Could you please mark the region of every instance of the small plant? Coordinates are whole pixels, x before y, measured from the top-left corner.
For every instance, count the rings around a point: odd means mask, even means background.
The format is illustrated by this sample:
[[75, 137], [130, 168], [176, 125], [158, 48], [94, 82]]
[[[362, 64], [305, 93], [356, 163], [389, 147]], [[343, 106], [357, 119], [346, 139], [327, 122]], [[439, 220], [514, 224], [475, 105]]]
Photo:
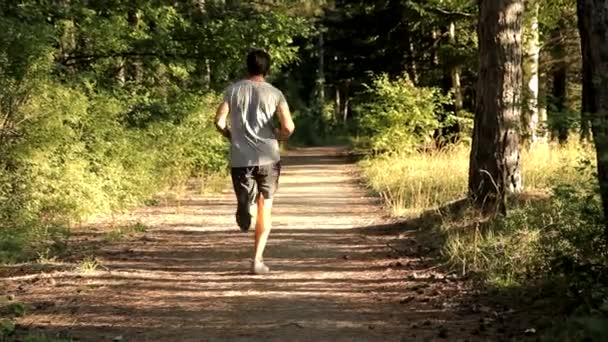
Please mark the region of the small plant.
[[138, 222], [130, 226], [131, 230], [137, 233], [144, 233], [148, 231], [149, 227], [144, 224], [140, 222]]
[[225, 173], [219, 173], [215, 174], [207, 175], [200, 176], [198, 180], [199, 182], [200, 193], [203, 194], [216, 193], [220, 192], [226, 188], [226, 184], [229, 184], [228, 177]]
[[149, 227], [141, 222], [135, 222], [137, 223], [130, 224], [123, 226], [116, 227], [109, 231], [104, 234], [104, 241], [109, 242], [114, 242], [119, 241], [125, 239], [129, 235], [139, 233], [144, 233], [148, 231]]
[[13, 321], [8, 319], [4, 319], [0, 320], [0, 336], [3, 340], [8, 337], [13, 335], [15, 331], [15, 325]]
[[26, 307], [23, 303], [15, 302], [14, 302], [7, 305], [6, 309], [10, 315], [12, 315], [16, 317], [21, 317], [25, 316], [26, 312]]
[[37, 252], [38, 258], [37, 256], [36, 262], [39, 264], [48, 264], [52, 263], [56, 261], [56, 257], [52, 256], [51, 257], [51, 252], [50, 248], [46, 248]]
[[47, 335], [41, 334], [29, 334], [23, 338], [23, 342], [70, 342], [75, 341], [71, 338], [62, 338], [48, 337]]
[[92, 273], [96, 271], [100, 265], [97, 260], [93, 257], [87, 257], [82, 260], [78, 266], [78, 271], [81, 273], [87, 274], [88, 273]]
[[122, 227], [117, 227], [108, 232], [105, 233], [104, 236], [103, 240], [107, 242], [115, 242], [120, 240], [124, 237], [125, 233], [125, 232]]

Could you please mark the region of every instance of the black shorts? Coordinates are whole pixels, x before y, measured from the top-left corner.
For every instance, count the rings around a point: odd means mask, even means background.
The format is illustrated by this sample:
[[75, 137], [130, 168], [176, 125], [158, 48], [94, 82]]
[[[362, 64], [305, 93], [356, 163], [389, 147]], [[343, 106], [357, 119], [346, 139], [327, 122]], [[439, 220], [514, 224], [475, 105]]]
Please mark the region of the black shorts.
[[243, 167], [232, 168], [231, 173], [234, 190], [237, 198], [238, 206], [240, 210], [249, 210], [249, 206], [255, 204], [259, 195], [262, 194], [265, 199], [272, 199], [278, 188], [278, 184], [282, 165], [278, 162], [273, 164], [261, 166]]

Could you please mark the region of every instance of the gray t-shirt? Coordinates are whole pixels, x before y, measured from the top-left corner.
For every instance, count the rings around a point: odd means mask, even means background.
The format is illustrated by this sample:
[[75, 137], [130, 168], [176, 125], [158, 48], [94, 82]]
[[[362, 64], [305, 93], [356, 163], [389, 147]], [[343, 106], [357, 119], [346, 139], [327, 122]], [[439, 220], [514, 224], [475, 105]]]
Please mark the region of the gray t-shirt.
[[244, 167], [268, 165], [278, 162], [280, 158], [279, 146], [275, 135], [272, 119], [279, 104], [286, 102], [283, 93], [268, 83], [246, 80], [242, 80], [231, 85], [224, 91], [224, 100], [229, 104], [230, 112], [231, 146], [231, 167]]

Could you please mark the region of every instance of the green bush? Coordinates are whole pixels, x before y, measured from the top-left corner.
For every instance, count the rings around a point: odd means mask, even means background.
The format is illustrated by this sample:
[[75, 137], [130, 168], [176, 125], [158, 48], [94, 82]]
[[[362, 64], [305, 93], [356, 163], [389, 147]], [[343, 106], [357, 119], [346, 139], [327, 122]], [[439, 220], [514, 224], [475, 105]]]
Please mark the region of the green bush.
[[140, 98], [127, 101], [112, 94], [99, 93], [89, 94], [77, 87], [51, 81], [41, 82], [36, 86], [36, 92], [18, 109], [24, 118], [16, 130], [15, 136], [0, 148], [0, 153], [3, 157], [0, 163], [0, 229], [1, 261], [14, 261], [35, 256], [37, 250], [51, 248], [59, 242], [66, 231], [61, 227], [68, 227], [94, 213], [121, 211], [141, 203], [166, 186], [183, 185], [189, 177], [224, 172], [226, 165], [227, 145], [215, 131], [212, 123], [213, 111], [219, 100], [217, 95], [182, 94], [171, 102], [164, 101], [164, 110], [171, 113], [171, 119], [154, 119], [144, 125], [131, 125], [123, 119], [144, 101]]
[[371, 85], [366, 85], [366, 90], [358, 96], [358, 103], [353, 107], [358, 119], [358, 134], [365, 140], [364, 146], [378, 152], [412, 151], [417, 148], [433, 145], [436, 131], [448, 124], [450, 120], [441, 120], [442, 117], [453, 117], [451, 113], [445, 113], [444, 106], [450, 102], [449, 97], [441, 94], [441, 90], [437, 88], [431, 88], [417, 87], [405, 76], [392, 80], [385, 74], [374, 77]]

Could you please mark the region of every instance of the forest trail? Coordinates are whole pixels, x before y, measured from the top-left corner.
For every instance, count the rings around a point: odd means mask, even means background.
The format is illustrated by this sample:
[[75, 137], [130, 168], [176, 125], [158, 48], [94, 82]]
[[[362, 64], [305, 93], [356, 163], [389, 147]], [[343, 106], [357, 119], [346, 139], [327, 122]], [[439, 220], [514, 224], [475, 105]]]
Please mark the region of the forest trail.
[[141, 209], [130, 215], [151, 228], [136, 238], [108, 243], [94, 237], [81, 237], [82, 243], [101, 244], [94, 254], [100, 265], [95, 271], [84, 273], [65, 268], [39, 274], [5, 277], [2, 281], [6, 291], [28, 306], [28, 313], [18, 320], [19, 328], [84, 341], [433, 341], [495, 341], [489, 330], [478, 332], [480, 313], [470, 309], [471, 298], [464, 284], [434, 271], [434, 262], [419, 253], [418, 245], [404, 233], [396, 240], [400, 228], [385, 218], [377, 202], [357, 182], [356, 165], [348, 161], [344, 150], [336, 148], [318, 148], [293, 151], [284, 160], [284, 167], [274, 212], [274, 225], [265, 257], [273, 272], [265, 277], [248, 274], [253, 242], [253, 233], [240, 233], [234, 223], [234, 199], [231, 190], [212, 196], [190, 194], [178, 205], [169, 203]]

